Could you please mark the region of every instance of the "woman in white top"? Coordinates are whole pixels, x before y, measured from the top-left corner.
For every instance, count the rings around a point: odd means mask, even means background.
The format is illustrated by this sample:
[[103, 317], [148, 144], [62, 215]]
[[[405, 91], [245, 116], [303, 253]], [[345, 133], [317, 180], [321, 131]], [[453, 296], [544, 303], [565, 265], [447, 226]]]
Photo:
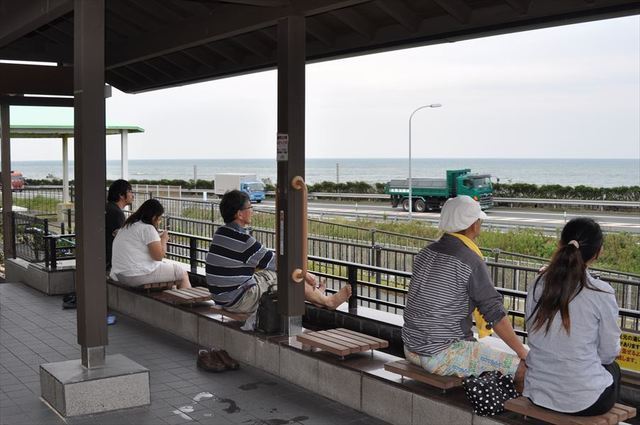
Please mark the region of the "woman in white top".
[[600, 415], [610, 410], [616, 402], [619, 393], [620, 369], [615, 360], [620, 350], [620, 330], [617, 324], [618, 308], [614, 291], [608, 283], [589, 275], [587, 267], [596, 260], [602, 251], [603, 237], [600, 227], [594, 220], [587, 218], [577, 218], [568, 222], [563, 229], [559, 243], [549, 265], [529, 290], [526, 303], [526, 322], [528, 330], [528, 343], [530, 350], [526, 360], [527, 369], [523, 394], [535, 404], [556, 411], [582, 416]]
[[162, 262], [167, 250], [167, 244], [169, 236], [167, 231], [158, 231], [157, 226], [165, 210], [157, 199], [149, 199], [142, 204], [125, 222], [122, 228], [118, 232], [113, 243], [111, 278], [129, 286], [139, 286], [150, 283], [173, 282], [181, 288], [191, 288], [187, 272], [177, 264]]

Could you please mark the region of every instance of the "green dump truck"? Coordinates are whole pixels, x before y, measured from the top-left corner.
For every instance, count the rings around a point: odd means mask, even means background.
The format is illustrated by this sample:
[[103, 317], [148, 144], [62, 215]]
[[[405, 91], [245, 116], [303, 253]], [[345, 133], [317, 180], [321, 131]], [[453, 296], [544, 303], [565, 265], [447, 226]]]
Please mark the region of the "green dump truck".
[[[446, 170], [446, 178], [412, 178], [412, 187], [413, 211], [420, 212], [440, 209], [447, 199], [459, 195], [467, 195], [479, 202], [482, 210], [493, 207], [493, 198], [491, 176], [486, 174], [472, 174], [470, 169]], [[389, 181], [385, 187], [385, 193], [391, 195], [391, 203], [394, 208], [401, 204], [404, 211], [409, 211], [409, 179], [399, 179]]]

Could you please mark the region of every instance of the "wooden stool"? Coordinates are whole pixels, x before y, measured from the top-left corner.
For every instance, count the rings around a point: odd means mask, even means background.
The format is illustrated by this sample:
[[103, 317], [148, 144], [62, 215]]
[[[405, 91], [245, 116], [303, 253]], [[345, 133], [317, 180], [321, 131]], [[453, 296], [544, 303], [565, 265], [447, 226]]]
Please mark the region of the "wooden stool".
[[526, 417], [534, 418], [556, 425], [613, 425], [636, 416], [636, 408], [620, 404], [616, 404], [610, 411], [602, 415], [596, 416], [574, 416], [557, 412], [536, 406], [526, 397], [519, 397], [507, 401], [504, 406], [506, 410], [521, 414]]
[[449, 389], [462, 386], [462, 378], [454, 376], [443, 376], [430, 373], [420, 367], [413, 364], [406, 360], [398, 360], [384, 365], [384, 370], [401, 375], [403, 381], [405, 377], [415, 380], [440, 389], [441, 389], [444, 394]]
[[353, 331], [341, 328], [331, 330], [308, 332], [304, 333], [296, 337], [298, 341], [306, 345], [336, 354], [342, 359], [346, 356], [353, 353], [369, 351], [370, 349], [373, 356], [373, 349], [385, 348], [389, 346], [388, 341]]

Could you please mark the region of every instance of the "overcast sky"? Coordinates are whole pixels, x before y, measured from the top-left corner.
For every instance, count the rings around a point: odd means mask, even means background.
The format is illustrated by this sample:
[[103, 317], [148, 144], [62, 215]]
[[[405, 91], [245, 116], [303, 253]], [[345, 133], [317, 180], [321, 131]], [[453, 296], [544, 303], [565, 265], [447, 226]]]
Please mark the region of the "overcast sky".
[[[629, 17], [404, 50], [307, 65], [306, 130], [306, 150], [308, 158], [367, 158], [406, 157], [408, 152], [408, 117], [415, 108], [428, 103], [442, 103], [443, 108], [419, 111], [413, 118], [413, 157], [568, 158], [640, 158], [640, 16]], [[265, 72], [135, 95], [125, 94], [116, 90], [107, 103], [107, 123], [111, 125], [136, 125], [144, 128], [146, 133], [129, 136], [130, 159], [215, 158], [276, 158], [276, 72]], [[11, 124], [73, 124], [72, 109], [11, 107]], [[57, 141], [34, 141], [18, 139], [12, 143], [12, 161], [61, 159], [61, 143]], [[120, 158], [119, 137], [107, 137], [107, 154], [110, 159]]]

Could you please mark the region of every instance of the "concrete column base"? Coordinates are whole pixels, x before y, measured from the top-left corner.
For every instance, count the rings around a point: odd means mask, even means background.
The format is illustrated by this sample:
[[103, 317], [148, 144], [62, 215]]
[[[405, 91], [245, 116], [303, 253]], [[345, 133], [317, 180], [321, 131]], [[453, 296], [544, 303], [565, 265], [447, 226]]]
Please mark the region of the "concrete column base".
[[80, 360], [73, 360], [40, 365], [41, 396], [63, 416], [67, 417], [91, 414], [146, 405], [150, 404], [149, 375], [149, 370], [120, 354], [106, 356], [105, 366], [100, 368], [87, 369], [82, 366]]

